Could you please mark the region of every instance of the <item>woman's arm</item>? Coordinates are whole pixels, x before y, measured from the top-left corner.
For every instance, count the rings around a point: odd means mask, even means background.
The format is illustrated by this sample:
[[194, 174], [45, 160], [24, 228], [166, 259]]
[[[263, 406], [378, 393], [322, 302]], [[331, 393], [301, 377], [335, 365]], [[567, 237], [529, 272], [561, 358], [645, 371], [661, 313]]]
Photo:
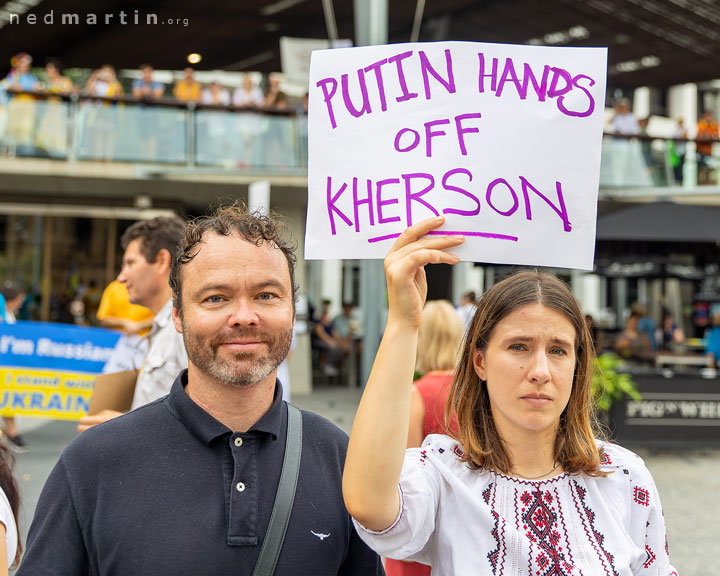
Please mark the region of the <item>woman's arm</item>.
[[8, 576], [8, 564], [6, 540], [6, 528], [4, 523], [0, 522], [0, 576]]
[[417, 337], [427, 290], [424, 266], [429, 263], [458, 263], [457, 257], [445, 251], [462, 243], [465, 238], [457, 236], [435, 236], [423, 238], [428, 232], [441, 226], [445, 219], [440, 217], [423, 221], [409, 228], [398, 238], [385, 260], [385, 269], [388, 287], [389, 313], [385, 331], [363, 396], [352, 429], [343, 478], [343, 494], [348, 511], [360, 523], [370, 530], [382, 530], [391, 525], [398, 515], [400, 503], [397, 487], [406, 447], [410, 408], [410, 395], [415, 365]]

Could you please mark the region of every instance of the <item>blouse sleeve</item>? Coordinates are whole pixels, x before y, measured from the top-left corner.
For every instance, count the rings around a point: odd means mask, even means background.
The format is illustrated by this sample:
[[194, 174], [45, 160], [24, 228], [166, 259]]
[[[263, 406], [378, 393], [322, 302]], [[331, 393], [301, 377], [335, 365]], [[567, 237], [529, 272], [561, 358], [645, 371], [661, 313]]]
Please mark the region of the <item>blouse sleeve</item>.
[[355, 522], [358, 532], [363, 540], [381, 556], [399, 560], [408, 559], [429, 562], [429, 553], [426, 546], [434, 530], [440, 489], [440, 475], [432, 462], [426, 456], [426, 447], [407, 449], [398, 487], [401, 503], [398, 515], [394, 523], [383, 531], [372, 531]]
[[17, 528], [10, 503], [4, 492], [0, 488], [0, 521], [5, 527], [5, 532], [6, 536], [5, 540], [6, 548], [7, 565], [8, 569], [14, 562], [17, 550]]
[[630, 493], [630, 533], [635, 545], [644, 550], [646, 555], [633, 568], [633, 574], [640, 576], [677, 576], [677, 571], [670, 563], [664, 518], [659, 494], [651, 475], [640, 458], [636, 456], [637, 462], [631, 473]]

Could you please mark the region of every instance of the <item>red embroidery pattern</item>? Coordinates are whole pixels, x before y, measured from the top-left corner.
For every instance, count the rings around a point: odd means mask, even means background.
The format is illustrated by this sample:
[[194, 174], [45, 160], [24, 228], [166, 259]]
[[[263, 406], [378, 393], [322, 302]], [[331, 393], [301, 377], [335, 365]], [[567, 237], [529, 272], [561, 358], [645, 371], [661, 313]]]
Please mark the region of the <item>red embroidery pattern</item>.
[[[520, 494], [519, 499], [522, 504], [521, 513], [522, 525], [534, 551], [528, 558], [528, 572], [537, 576], [569, 576], [577, 573], [575, 568], [566, 556], [560, 531], [564, 527], [558, 522], [559, 516], [553, 504], [555, 499], [549, 490], [544, 491], [538, 487], [531, 491], [525, 490]], [[533, 568], [533, 559], [535, 564]]]
[[649, 506], [649, 493], [647, 490], [640, 488], [636, 486], [634, 489], [634, 501], [638, 504], [645, 506]]
[[[491, 533], [496, 543], [497, 547], [486, 555], [492, 567], [492, 573], [496, 574], [499, 558], [500, 560], [500, 549], [499, 526], [499, 515], [491, 506], [491, 513], [494, 519], [494, 525], [491, 531]], [[493, 491], [494, 483], [491, 483], [482, 493], [483, 501], [490, 506], [490, 498]]]
[[573, 494], [577, 511], [582, 521], [588, 539], [596, 550], [605, 570], [608, 575], [612, 572], [613, 576], [619, 576], [614, 566], [614, 555], [608, 552], [604, 547], [605, 536], [595, 528], [595, 513], [585, 503], [585, 498], [588, 491], [573, 479], [572, 484], [574, 489]]
[[645, 549], [646, 555], [646, 560], [643, 564], [643, 568], [648, 569], [652, 563], [653, 563], [656, 558], [656, 556], [650, 548], [646, 545]]
[[420, 454], [420, 461], [424, 466], [426, 461], [427, 455], [427, 450], [422, 450]]

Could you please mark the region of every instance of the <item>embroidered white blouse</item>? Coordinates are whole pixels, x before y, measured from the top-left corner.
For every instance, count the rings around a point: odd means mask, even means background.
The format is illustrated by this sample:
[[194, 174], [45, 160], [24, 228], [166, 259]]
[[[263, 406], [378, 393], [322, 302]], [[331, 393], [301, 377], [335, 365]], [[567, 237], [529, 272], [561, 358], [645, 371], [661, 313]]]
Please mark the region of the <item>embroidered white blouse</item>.
[[432, 435], [427, 437], [422, 447], [407, 450], [400, 481], [401, 509], [394, 525], [381, 532], [368, 531], [356, 522], [360, 536], [381, 555], [396, 559], [409, 559], [433, 565], [432, 576], [455, 576], [485, 574], [513, 576], [584, 576], [677, 575], [668, 558], [665, 527], [660, 501], [653, 479], [639, 456], [617, 445], [600, 443], [604, 450], [601, 469], [613, 472], [608, 476], [595, 478], [582, 474], [570, 475], [566, 473], [543, 481], [528, 481], [492, 472], [472, 470], [460, 460], [463, 448], [448, 436]]

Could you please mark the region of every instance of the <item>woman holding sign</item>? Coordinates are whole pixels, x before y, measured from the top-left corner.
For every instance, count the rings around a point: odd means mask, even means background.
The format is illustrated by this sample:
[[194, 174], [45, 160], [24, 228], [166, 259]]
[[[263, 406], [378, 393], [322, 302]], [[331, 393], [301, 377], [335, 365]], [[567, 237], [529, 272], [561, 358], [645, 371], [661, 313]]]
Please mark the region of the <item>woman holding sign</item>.
[[590, 383], [593, 354], [591, 341], [580, 307], [568, 288], [554, 277], [536, 272], [521, 272], [497, 284], [482, 297], [467, 334], [450, 394], [449, 408], [457, 413], [458, 436], [430, 435], [420, 448], [404, 450], [418, 330], [427, 289], [424, 264], [459, 261], [448, 250], [462, 243], [462, 237], [425, 236], [444, 223], [441, 217], [416, 224], [401, 235], [384, 261], [388, 284], [389, 314], [385, 333], [353, 426], [343, 480], [344, 498], [364, 540], [383, 556], [432, 564], [434, 575], [485, 574], [675, 574], [666, 551], [665, 529], [659, 499], [652, 477], [638, 457], [624, 449], [595, 439]]

